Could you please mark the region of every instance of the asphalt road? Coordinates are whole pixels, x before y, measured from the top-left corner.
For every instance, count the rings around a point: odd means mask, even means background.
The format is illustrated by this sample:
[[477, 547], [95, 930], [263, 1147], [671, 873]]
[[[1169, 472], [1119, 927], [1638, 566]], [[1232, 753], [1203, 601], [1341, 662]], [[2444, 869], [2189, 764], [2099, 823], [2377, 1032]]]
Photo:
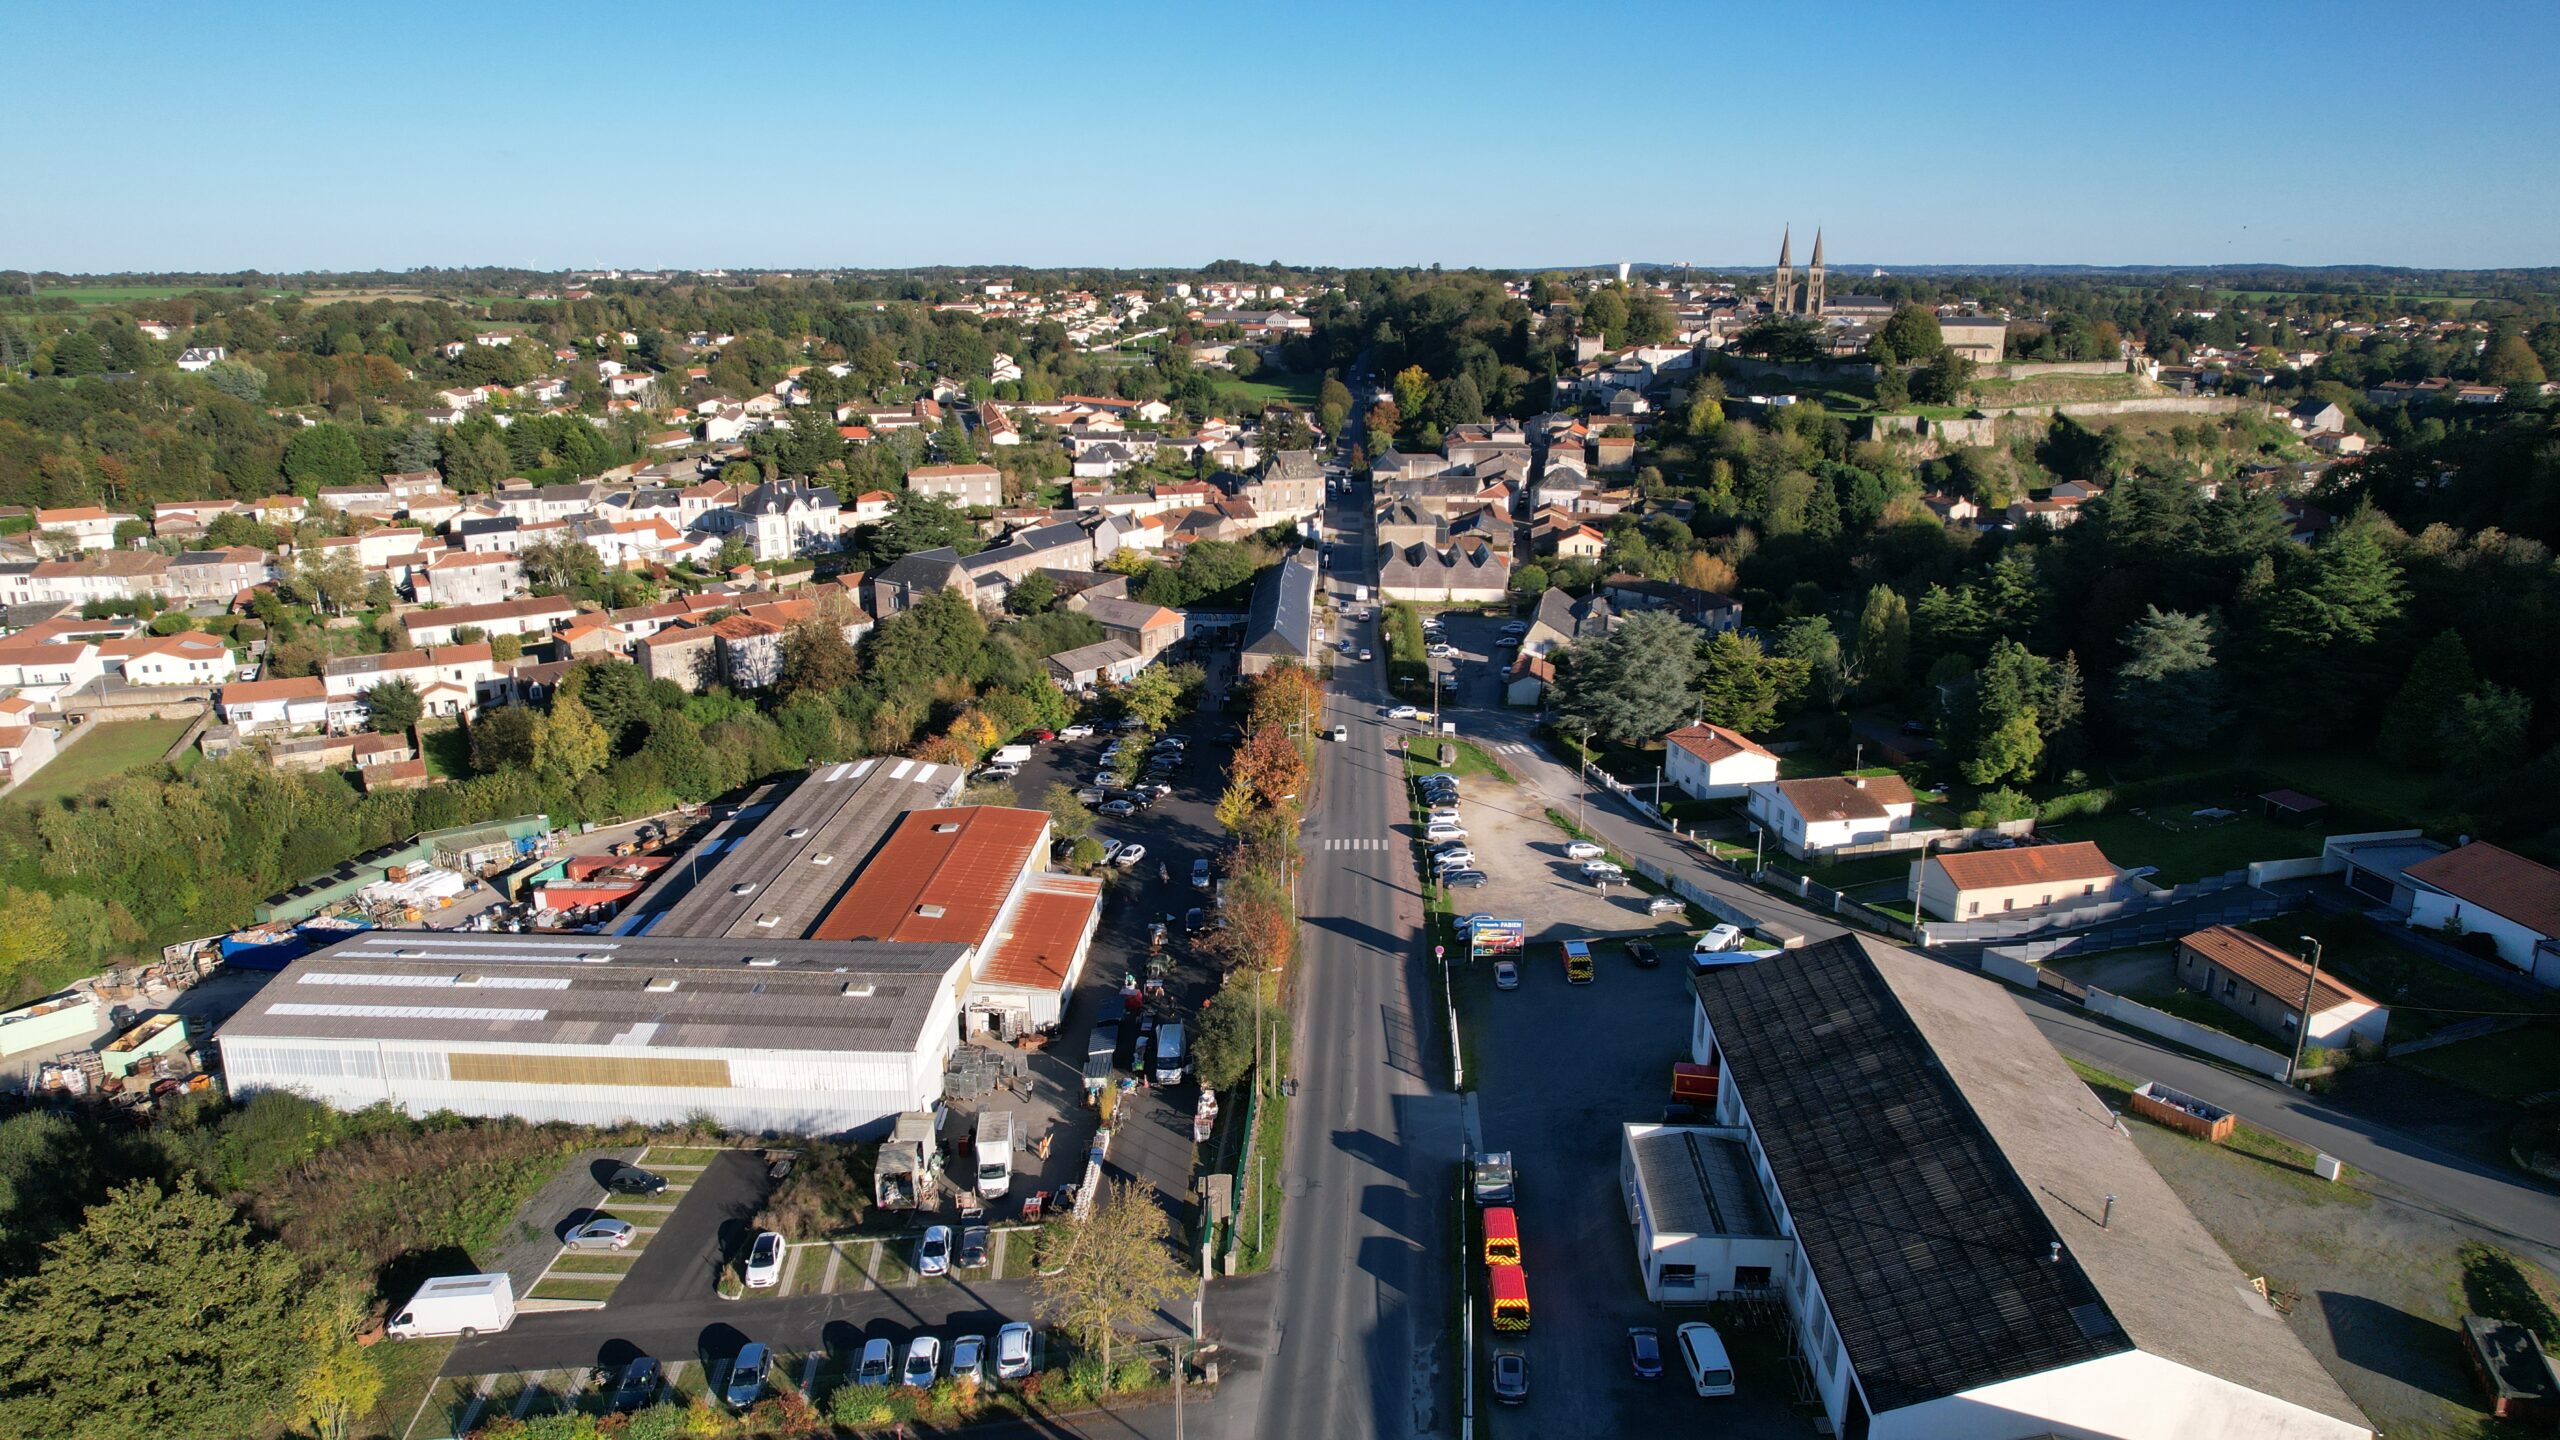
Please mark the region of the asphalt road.
[[[1448, 1092], [1445, 1023], [1421, 940], [1422, 900], [1406, 841], [1399, 762], [1387, 747], [1409, 725], [1381, 722], [1375, 711], [1387, 701], [1381, 661], [1337, 668], [1325, 727], [1346, 726], [1349, 739], [1320, 747], [1320, 795], [1304, 830], [1302, 998], [1293, 1068], [1300, 1086], [1290, 1114], [1284, 1185], [1288, 1195], [1275, 1276], [1244, 1293], [1269, 1299], [1268, 1332], [1220, 1335], [1231, 1348], [1265, 1347], [1257, 1372], [1237, 1377], [1259, 1395], [1238, 1394], [1235, 1421], [1266, 1437], [1325, 1436], [1331, 1440], [1456, 1433], [1452, 1200], [1461, 1134], [1455, 1097]], [[1327, 523], [1347, 533], [1334, 550], [1328, 583], [1340, 598], [1368, 578], [1365, 493], [1334, 501]], [[1350, 627], [1361, 642], [1381, 651], [1372, 622]], [[1327, 848], [1330, 840], [1384, 842], [1372, 848]]]
[[[745, 1252], [750, 1224], [769, 1188], [758, 1153], [730, 1150], [714, 1155], [632, 1265], [614, 1294], [614, 1308], [677, 1304], [714, 1294], [723, 1257]], [[611, 1213], [610, 1198], [602, 1208]]]

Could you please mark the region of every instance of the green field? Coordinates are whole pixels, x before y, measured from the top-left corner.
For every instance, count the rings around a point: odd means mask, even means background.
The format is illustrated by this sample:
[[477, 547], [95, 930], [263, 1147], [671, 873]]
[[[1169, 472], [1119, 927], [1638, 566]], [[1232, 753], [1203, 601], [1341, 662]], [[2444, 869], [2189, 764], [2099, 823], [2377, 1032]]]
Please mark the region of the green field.
[[[2183, 884], [2240, 869], [2252, 862], [2318, 854], [2323, 837], [2317, 833], [2278, 825], [2245, 813], [2218, 824], [2196, 822], [2191, 815], [2197, 804], [2153, 805], [2146, 816], [2124, 811], [2089, 817], [2075, 817], [2037, 826], [2038, 838], [2061, 842], [2094, 841], [2118, 867], [2156, 866], [2155, 882], [2165, 885]], [[2220, 804], [2235, 809], [2250, 803], [2245, 797], [2225, 797]]]
[[86, 733], [58, 753], [55, 759], [24, 784], [9, 792], [10, 798], [42, 803], [78, 793], [94, 782], [152, 765], [186, 730], [191, 722], [186, 719], [92, 722], [95, 733]]
[[1318, 400], [1322, 382], [1321, 375], [1263, 371], [1278, 378], [1246, 380], [1223, 376], [1214, 377], [1214, 384], [1220, 396], [1241, 408], [1257, 412], [1274, 401], [1312, 407]]
[[220, 287], [190, 286], [101, 286], [46, 287], [37, 292], [37, 299], [69, 298], [84, 306], [101, 306], [177, 297], [200, 290]]

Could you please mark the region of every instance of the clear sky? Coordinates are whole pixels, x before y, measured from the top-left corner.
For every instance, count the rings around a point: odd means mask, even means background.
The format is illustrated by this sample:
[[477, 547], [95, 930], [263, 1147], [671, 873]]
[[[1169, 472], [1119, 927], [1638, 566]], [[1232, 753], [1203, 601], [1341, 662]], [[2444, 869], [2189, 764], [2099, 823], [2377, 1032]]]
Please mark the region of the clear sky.
[[1050, 4], [380, 3], [61, 4], [0, 4], [0, 50], [15, 112], [0, 148], [0, 267], [76, 271], [975, 264], [1197, 264], [1221, 257], [1310, 263], [1522, 266], [1631, 260], [1766, 265], [1783, 224], [1826, 228], [1832, 264], [2354, 262], [2459, 267], [2560, 264], [2560, 3], [2515, 0], [2457, 6], [2214, 0], [1536, 5], [1470, 0]]

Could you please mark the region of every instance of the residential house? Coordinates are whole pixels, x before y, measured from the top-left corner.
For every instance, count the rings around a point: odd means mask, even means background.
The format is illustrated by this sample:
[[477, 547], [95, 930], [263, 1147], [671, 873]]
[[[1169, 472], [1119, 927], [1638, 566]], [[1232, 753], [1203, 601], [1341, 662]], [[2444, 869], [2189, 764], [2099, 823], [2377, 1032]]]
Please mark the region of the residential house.
[[239, 502], [228, 500], [190, 500], [158, 503], [153, 507], [152, 524], [154, 536], [169, 538], [191, 538], [201, 535], [220, 515], [245, 513]]
[[1753, 785], [1777, 780], [1779, 760], [1774, 753], [1732, 730], [1701, 722], [1670, 732], [1666, 737], [1664, 777], [1695, 799], [1719, 799], [1742, 796]]
[[1616, 611], [1603, 593], [1578, 599], [1565, 590], [1551, 587], [1542, 594], [1521, 642], [1520, 654], [1542, 658], [1580, 641], [1605, 636], [1615, 622]]
[[994, 508], [1002, 503], [1003, 480], [1001, 471], [995, 466], [984, 464], [945, 464], [919, 467], [908, 472], [905, 483], [911, 492], [940, 499], [963, 508]]
[[410, 613], [403, 621], [411, 645], [431, 648], [454, 643], [462, 629], [476, 629], [484, 636], [545, 634], [577, 615], [575, 602], [565, 597], [530, 597], [519, 600], [456, 606]]
[[11, 787], [23, 782], [43, 768], [55, 755], [59, 738], [58, 732], [49, 727], [22, 722], [14, 719], [0, 720], [0, 788]]
[[1897, 776], [1836, 776], [1762, 782], [1748, 787], [1748, 817], [1797, 859], [1818, 856], [1844, 847], [1872, 843], [1911, 828], [1916, 801], [1906, 782]]
[[113, 549], [116, 544], [115, 532], [120, 524], [139, 523], [139, 516], [94, 506], [39, 508], [33, 513], [36, 531], [64, 536], [73, 550], [82, 552]]
[[524, 587], [522, 563], [512, 554], [449, 550], [435, 554], [428, 567], [411, 575], [411, 588], [418, 602], [443, 606], [482, 606], [498, 604], [519, 594]]
[[841, 515], [841, 522], [849, 528], [869, 527], [884, 523], [890, 518], [894, 497], [890, 491], [872, 490], [857, 496], [852, 510]]
[[1258, 577], [1238, 663], [1240, 677], [1251, 678], [1283, 663], [1310, 664], [1313, 655], [1314, 605], [1320, 582], [1318, 566], [1312, 554], [1302, 549]]
[[[2253, 933], [2226, 925], [2216, 925], [2181, 938], [2176, 953], [2176, 971], [2180, 985], [2203, 994], [2246, 1019], [2290, 1047], [2301, 1034], [2312, 1044], [2334, 1049], [2380, 1047], [2390, 1011], [2332, 973], [2319, 973], [2315, 990], [2311, 965]], [[2303, 1020], [2307, 999], [2311, 1019], [2306, 1031]]]
[[175, 363], [178, 369], [189, 372], [206, 370], [226, 357], [226, 347], [214, 346], [197, 346], [184, 349]]
[[2050, 906], [2094, 904], [2117, 898], [2131, 885], [2094, 842], [2080, 842], [1933, 853], [1921, 861], [1918, 902], [1921, 912], [1948, 921], [1975, 920]]
[[1978, 365], [1997, 365], [2004, 360], [2007, 322], [1999, 317], [1966, 315], [1940, 317], [1939, 324], [1943, 342], [1961, 357]]
[[320, 487], [316, 493], [316, 503], [323, 508], [336, 510], [351, 517], [362, 517], [386, 520], [396, 517], [403, 507], [402, 497], [393, 494], [386, 485], [378, 484], [336, 487]]
[[1279, 451], [1267, 458], [1260, 472], [1252, 481], [1235, 486], [1235, 493], [1254, 507], [1267, 523], [1289, 522], [1322, 512], [1326, 491], [1322, 465], [1313, 450]]
[[1086, 614], [1102, 625], [1108, 639], [1123, 642], [1132, 650], [1141, 666], [1152, 663], [1184, 635], [1184, 622], [1180, 613], [1158, 605], [1086, 592], [1069, 597], [1064, 608]]
[[68, 560], [48, 560], [25, 564], [0, 565], [0, 606], [49, 603], [83, 605], [96, 601], [128, 600], [165, 593], [170, 562], [166, 556], [145, 552], [112, 550]]
[[272, 556], [255, 546], [237, 546], [183, 552], [169, 562], [163, 576], [166, 596], [181, 604], [212, 603], [227, 605], [247, 591], [267, 583], [273, 576]]
[[719, 637], [710, 626], [686, 623], [664, 628], [638, 642], [634, 655], [643, 673], [652, 680], [667, 680], [690, 692], [699, 693], [720, 679]]
[[2307, 434], [2338, 434], [2347, 430], [2348, 416], [2335, 403], [2315, 398], [2302, 401], [2291, 407], [2287, 413], [2287, 421], [2295, 431]]
[[941, 547], [905, 556], [868, 576], [868, 611], [883, 619], [909, 608], [936, 590], [954, 590], [976, 601], [976, 583], [954, 547]]
[[200, 632], [186, 631], [164, 636], [145, 633], [106, 642], [98, 650], [106, 669], [121, 675], [126, 684], [136, 686], [217, 686], [226, 682], [239, 666], [232, 650], [220, 640]]
[[1579, 520], [1568, 519], [1541, 524], [1533, 533], [1533, 543], [1539, 552], [1562, 559], [1599, 559], [1607, 548], [1606, 536], [1596, 528]]
[[0, 689], [13, 692], [14, 697], [48, 705], [100, 678], [106, 671], [100, 645], [78, 640], [0, 645]]
[[323, 681], [318, 675], [284, 679], [230, 682], [222, 687], [216, 701], [224, 721], [244, 736], [268, 731], [314, 729], [326, 724], [329, 698]]
[[1065, 651], [1048, 657], [1046, 667], [1053, 682], [1071, 694], [1091, 690], [1105, 683], [1125, 684], [1145, 668], [1146, 661], [1130, 643], [1117, 639], [1109, 639], [1095, 644]]
[[1718, 592], [1626, 574], [1615, 574], [1604, 579], [1599, 590], [1622, 614], [1648, 610], [1669, 611], [1695, 626], [1713, 633], [1737, 629], [1743, 616], [1741, 602]]
[[2476, 841], [2408, 867], [2401, 873], [2413, 891], [2409, 924], [2423, 931], [2487, 937], [2500, 961], [2528, 974], [2546, 986], [2560, 988], [2560, 872], [2485, 842]]
[[1435, 551], [1425, 546], [1380, 546], [1377, 555], [1378, 592], [1384, 599], [1458, 603], [1489, 603], [1501, 601], [1508, 593], [1511, 566], [1510, 557], [1488, 549]]
[[751, 691], [769, 688], [781, 678], [784, 625], [750, 614], [737, 614], [725, 618], [707, 627], [717, 639], [721, 678], [734, 690]]
[[1505, 703], [1513, 706], [1530, 707], [1540, 705], [1556, 677], [1554, 662], [1546, 656], [1523, 651], [1515, 655], [1506, 679]]

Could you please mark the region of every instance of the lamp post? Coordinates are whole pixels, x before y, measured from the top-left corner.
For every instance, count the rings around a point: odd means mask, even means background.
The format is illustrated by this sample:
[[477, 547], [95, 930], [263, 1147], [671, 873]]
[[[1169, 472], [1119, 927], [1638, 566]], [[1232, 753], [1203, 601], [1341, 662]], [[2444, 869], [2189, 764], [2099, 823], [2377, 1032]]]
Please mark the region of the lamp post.
[[2310, 968], [2306, 981], [2292, 1055], [2286, 1079], [2288, 1086], [2295, 1084], [2307, 1036], [2313, 997], [2318, 978], [2322, 955], [2321, 941], [2305, 934], [2297, 938], [2311, 947]]

